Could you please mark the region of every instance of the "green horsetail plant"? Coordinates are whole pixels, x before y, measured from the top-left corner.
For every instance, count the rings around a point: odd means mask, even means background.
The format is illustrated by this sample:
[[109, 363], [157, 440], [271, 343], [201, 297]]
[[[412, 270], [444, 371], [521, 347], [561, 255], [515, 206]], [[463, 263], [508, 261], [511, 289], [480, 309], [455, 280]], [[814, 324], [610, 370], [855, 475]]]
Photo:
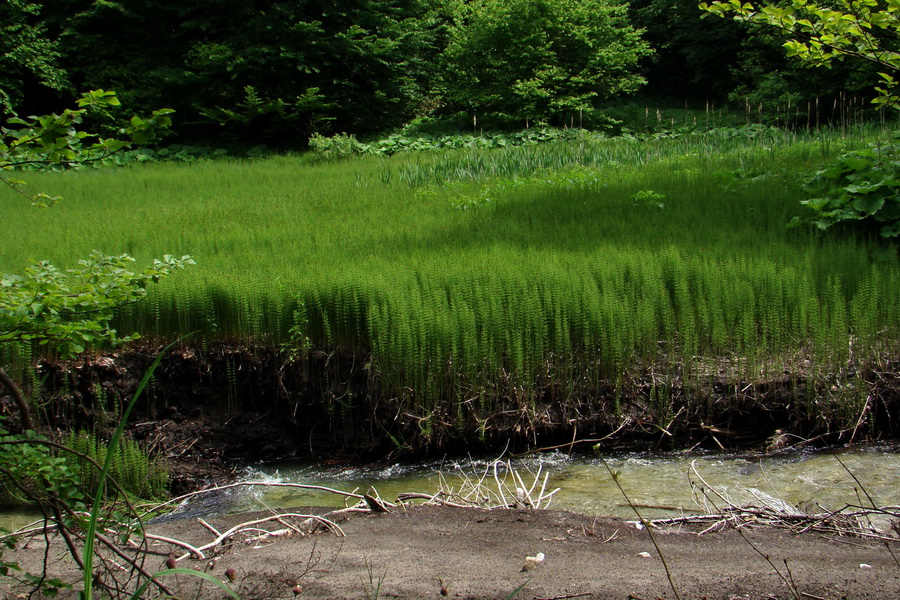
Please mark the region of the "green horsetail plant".
[[[123, 489], [140, 499], [153, 499], [163, 497], [167, 491], [168, 479], [168, 470], [163, 460], [149, 456], [134, 440], [123, 438], [115, 451], [111, 465], [110, 476], [116, 480]], [[97, 463], [104, 464], [109, 447], [92, 432], [71, 432], [66, 438], [64, 445], [91, 458]], [[81, 464], [81, 482], [91, 490], [97, 487], [99, 476], [92, 463]]]
[[[670, 397], [674, 381], [698, 387], [720, 371], [745, 384], [788, 371], [790, 381], [845, 372], [848, 360], [859, 366], [896, 349], [900, 334], [900, 307], [894, 298], [900, 282], [896, 243], [850, 232], [784, 227], [804, 210], [802, 178], [845, 148], [862, 148], [880, 135], [871, 129], [808, 135], [765, 129], [752, 136], [720, 132], [653, 140], [589, 138], [514, 148], [399, 154], [393, 158], [365, 157], [313, 164], [288, 156], [250, 162], [225, 160], [186, 165], [138, 165], [124, 172], [103, 170], [43, 175], [71, 200], [31, 228], [29, 213], [11, 205], [10, 218], [20, 223], [0, 250], [0, 264], [19, 264], [28, 253], [62, 261], [102, 245], [144, 254], [183, 244], [201, 264], [189, 281], [170, 279], [148, 293], [149, 302], [120, 311], [118, 325], [165, 339], [198, 329], [203, 344], [219, 341], [297, 350], [311, 361], [319, 348], [355, 356], [367, 366], [371, 394], [396, 401], [402, 413], [460, 424], [480, 422], [505, 402], [519, 403], [525, 410], [547, 400], [575, 406], [586, 397], [598, 398], [657, 367], [656, 398]], [[353, 412], [354, 402], [338, 393], [325, 399], [337, 421]], [[135, 200], [122, 207], [122, 193]]]

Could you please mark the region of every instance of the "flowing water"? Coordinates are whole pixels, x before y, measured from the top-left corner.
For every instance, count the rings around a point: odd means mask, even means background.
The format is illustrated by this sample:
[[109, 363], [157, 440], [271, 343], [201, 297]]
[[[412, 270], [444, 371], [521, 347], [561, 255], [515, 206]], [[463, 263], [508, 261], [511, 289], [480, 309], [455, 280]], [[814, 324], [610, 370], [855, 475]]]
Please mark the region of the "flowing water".
[[[513, 469], [522, 476], [524, 487], [529, 488], [540, 470], [541, 475], [530, 496], [538, 498], [544, 476], [548, 476], [545, 494], [560, 488], [552, 497], [550, 508], [573, 510], [588, 515], [636, 518], [631, 503], [647, 518], [713, 511], [726, 505], [723, 499], [705, 490], [713, 489], [736, 505], [756, 504], [779, 508], [795, 507], [808, 512], [839, 509], [848, 504], [871, 506], [868, 496], [879, 506], [900, 505], [900, 446], [870, 446], [826, 451], [797, 451], [773, 455], [727, 454], [666, 454], [634, 453], [605, 456], [569, 455], [561, 453], [537, 454], [510, 460]], [[393, 500], [401, 492], [435, 493], [440, 489], [461, 491], [483, 476], [488, 490], [497, 491], [491, 459], [471, 459], [355, 467], [306, 463], [284, 463], [257, 465], [246, 469], [241, 480], [325, 486], [344, 491], [362, 493], [374, 488], [384, 500]], [[198, 497], [181, 505], [176, 513], [182, 516], [306, 506], [344, 506], [346, 499], [331, 493], [293, 488], [252, 487], [239, 487]], [[511, 501], [517, 485], [507, 478], [505, 463], [498, 467], [498, 478], [507, 485], [507, 500]], [[21, 512], [14, 520], [0, 515], [0, 526], [20, 525], [27, 515]], [[618, 474], [619, 489], [609, 471]]]
[[[775, 455], [721, 454], [623, 454], [601, 458], [594, 456], [570, 456], [561, 453], [537, 454], [511, 460], [511, 466], [522, 478], [525, 488], [530, 488], [540, 470], [540, 479], [530, 494], [535, 501], [539, 495], [544, 476], [548, 476], [545, 494], [557, 489], [549, 508], [566, 509], [594, 516], [636, 517], [632, 504], [647, 518], [711, 511], [727, 505], [721, 497], [701, 490], [713, 489], [736, 505], [752, 504], [814, 512], [838, 509], [847, 504], [871, 505], [867, 493], [878, 506], [900, 505], [900, 447], [874, 446], [847, 450], [793, 452]], [[470, 490], [472, 482], [483, 478], [490, 495], [498, 489], [494, 477], [493, 460], [471, 459], [467, 460], [392, 464], [365, 467], [325, 466], [307, 463], [284, 463], [260, 465], [247, 469], [242, 480], [318, 485], [361, 494], [373, 488], [385, 500], [394, 500], [400, 492], [436, 493], [439, 489], [458, 491]], [[227, 504], [231, 510], [345, 505], [343, 497], [327, 492], [289, 488], [259, 488], [233, 489], [203, 504]], [[506, 490], [507, 500], [512, 501], [517, 484], [508, 479], [504, 462], [498, 469], [498, 478]], [[609, 471], [617, 474], [620, 490]]]

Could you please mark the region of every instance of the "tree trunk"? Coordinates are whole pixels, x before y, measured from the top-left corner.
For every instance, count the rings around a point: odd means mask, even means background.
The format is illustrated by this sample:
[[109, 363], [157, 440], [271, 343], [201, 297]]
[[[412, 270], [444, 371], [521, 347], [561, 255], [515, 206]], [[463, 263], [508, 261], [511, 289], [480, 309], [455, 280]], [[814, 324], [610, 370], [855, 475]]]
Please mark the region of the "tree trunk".
[[34, 426], [31, 416], [30, 410], [19, 385], [0, 367], [0, 383], [8, 390], [19, 410], [20, 414], [21, 423], [24, 430], [33, 430]]

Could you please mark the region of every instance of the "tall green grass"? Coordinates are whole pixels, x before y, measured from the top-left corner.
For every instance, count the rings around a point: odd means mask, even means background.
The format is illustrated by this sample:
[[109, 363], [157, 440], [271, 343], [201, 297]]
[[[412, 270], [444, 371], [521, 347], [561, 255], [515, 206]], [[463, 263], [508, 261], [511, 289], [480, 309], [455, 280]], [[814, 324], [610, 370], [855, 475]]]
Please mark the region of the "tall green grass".
[[[900, 308], [895, 298], [900, 282], [897, 247], [847, 233], [785, 228], [803, 209], [801, 179], [817, 165], [842, 150], [867, 143], [878, 132], [792, 134], [762, 129], [646, 141], [585, 138], [575, 142], [485, 151], [460, 151], [310, 165], [290, 156], [251, 162], [225, 160], [189, 165], [158, 164], [31, 177], [31, 187], [67, 197], [49, 212], [31, 209], [10, 195], [2, 197], [9, 223], [0, 255], [0, 270], [13, 272], [28, 258], [45, 258], [65, 264], [94, 250], [129, 253], [144, 261], [164, 253], [193, 254], [199, 266], [165, 280], [146, 302], [121, 314], [120, 329], [165, 337], [198, 330], [207, 339], [235, 339], [250, 343], [284, 343], [297, 322], [305, 323], [312, 343], [370, 353], [383, 393], [409, 397], [423, 414], [475, 391], [488, 409], [491, 389], [511, 380], [527, 400], [531, 383], [549, 374], [562, 379], [575, 373], [575, 363], [590, 365], [597, 377], [616, 382], [625, 371], [665, 358], [699, 368], [705, 357], [730, 357], [750, 379], [783, 368], [788, 357], [812, 358], [824, 371], [898, 347]], [[663, 207], [639, 200], [647, 190], [662, 198]]]

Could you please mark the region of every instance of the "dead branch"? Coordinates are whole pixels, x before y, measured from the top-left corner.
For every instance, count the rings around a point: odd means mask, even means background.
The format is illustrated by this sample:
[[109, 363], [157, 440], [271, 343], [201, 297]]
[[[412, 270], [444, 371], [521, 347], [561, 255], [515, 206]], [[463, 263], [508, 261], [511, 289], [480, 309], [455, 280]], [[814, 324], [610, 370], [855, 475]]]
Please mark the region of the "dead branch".
[[[193, 549], [193, 550], [175, 559], [179, 561], [197, 552], [204, 553], [219, 546], [233, 536], [260, 524], [272, 521], [277, 521], [287, 518], [298, 518], [305, 519], [304, 523], [314, 523], [324, 525], [341, 537], [345, 537], [344, 531], [333, 521], [321, 516], [295, 513], [283, 513], [249, 521], [236, 525], [220, 534], [211, 542]], [[249, 538], [254, 542], [277, 533], [264, 531], [262, 535]], [[284, 532], [277, 535], [285, 535]]]
[[262, 487], [282, 487], [300, 489], [323, 491], [334, 494], [359, 500], [364, 500], [364, 495], [343, 491], [323, 486], [292, 483], [272, 482], [238, 482], [233, 484], [219, 485], [179, 496], [145, 510], [141, 517], [144, 518], [168, 506], [202, 495], [239, 487], [247, 487], [251, 486]]
[[409, 501], [415, 499], [421, 499], [426, 500], [425, 504], [438, 504], [444, 506], [456, 508], [471, 508], [472, 504], [464, 504], [445, 500], [439, 497], [444, 494], [440, 491], [435, 494], [405, 492], [398, 494], [398, 500], [402, 502]]
[[[206, 558], [200, 550], [186, 542], [172, 538], [151, 534], [145, 534], [145, 539], [154, 541], [158, 541], [180, 547], [186, 550], [197, 559], [204, 559]], [[132, 545], [137, 546], [136, 542], [130, 541]]]

